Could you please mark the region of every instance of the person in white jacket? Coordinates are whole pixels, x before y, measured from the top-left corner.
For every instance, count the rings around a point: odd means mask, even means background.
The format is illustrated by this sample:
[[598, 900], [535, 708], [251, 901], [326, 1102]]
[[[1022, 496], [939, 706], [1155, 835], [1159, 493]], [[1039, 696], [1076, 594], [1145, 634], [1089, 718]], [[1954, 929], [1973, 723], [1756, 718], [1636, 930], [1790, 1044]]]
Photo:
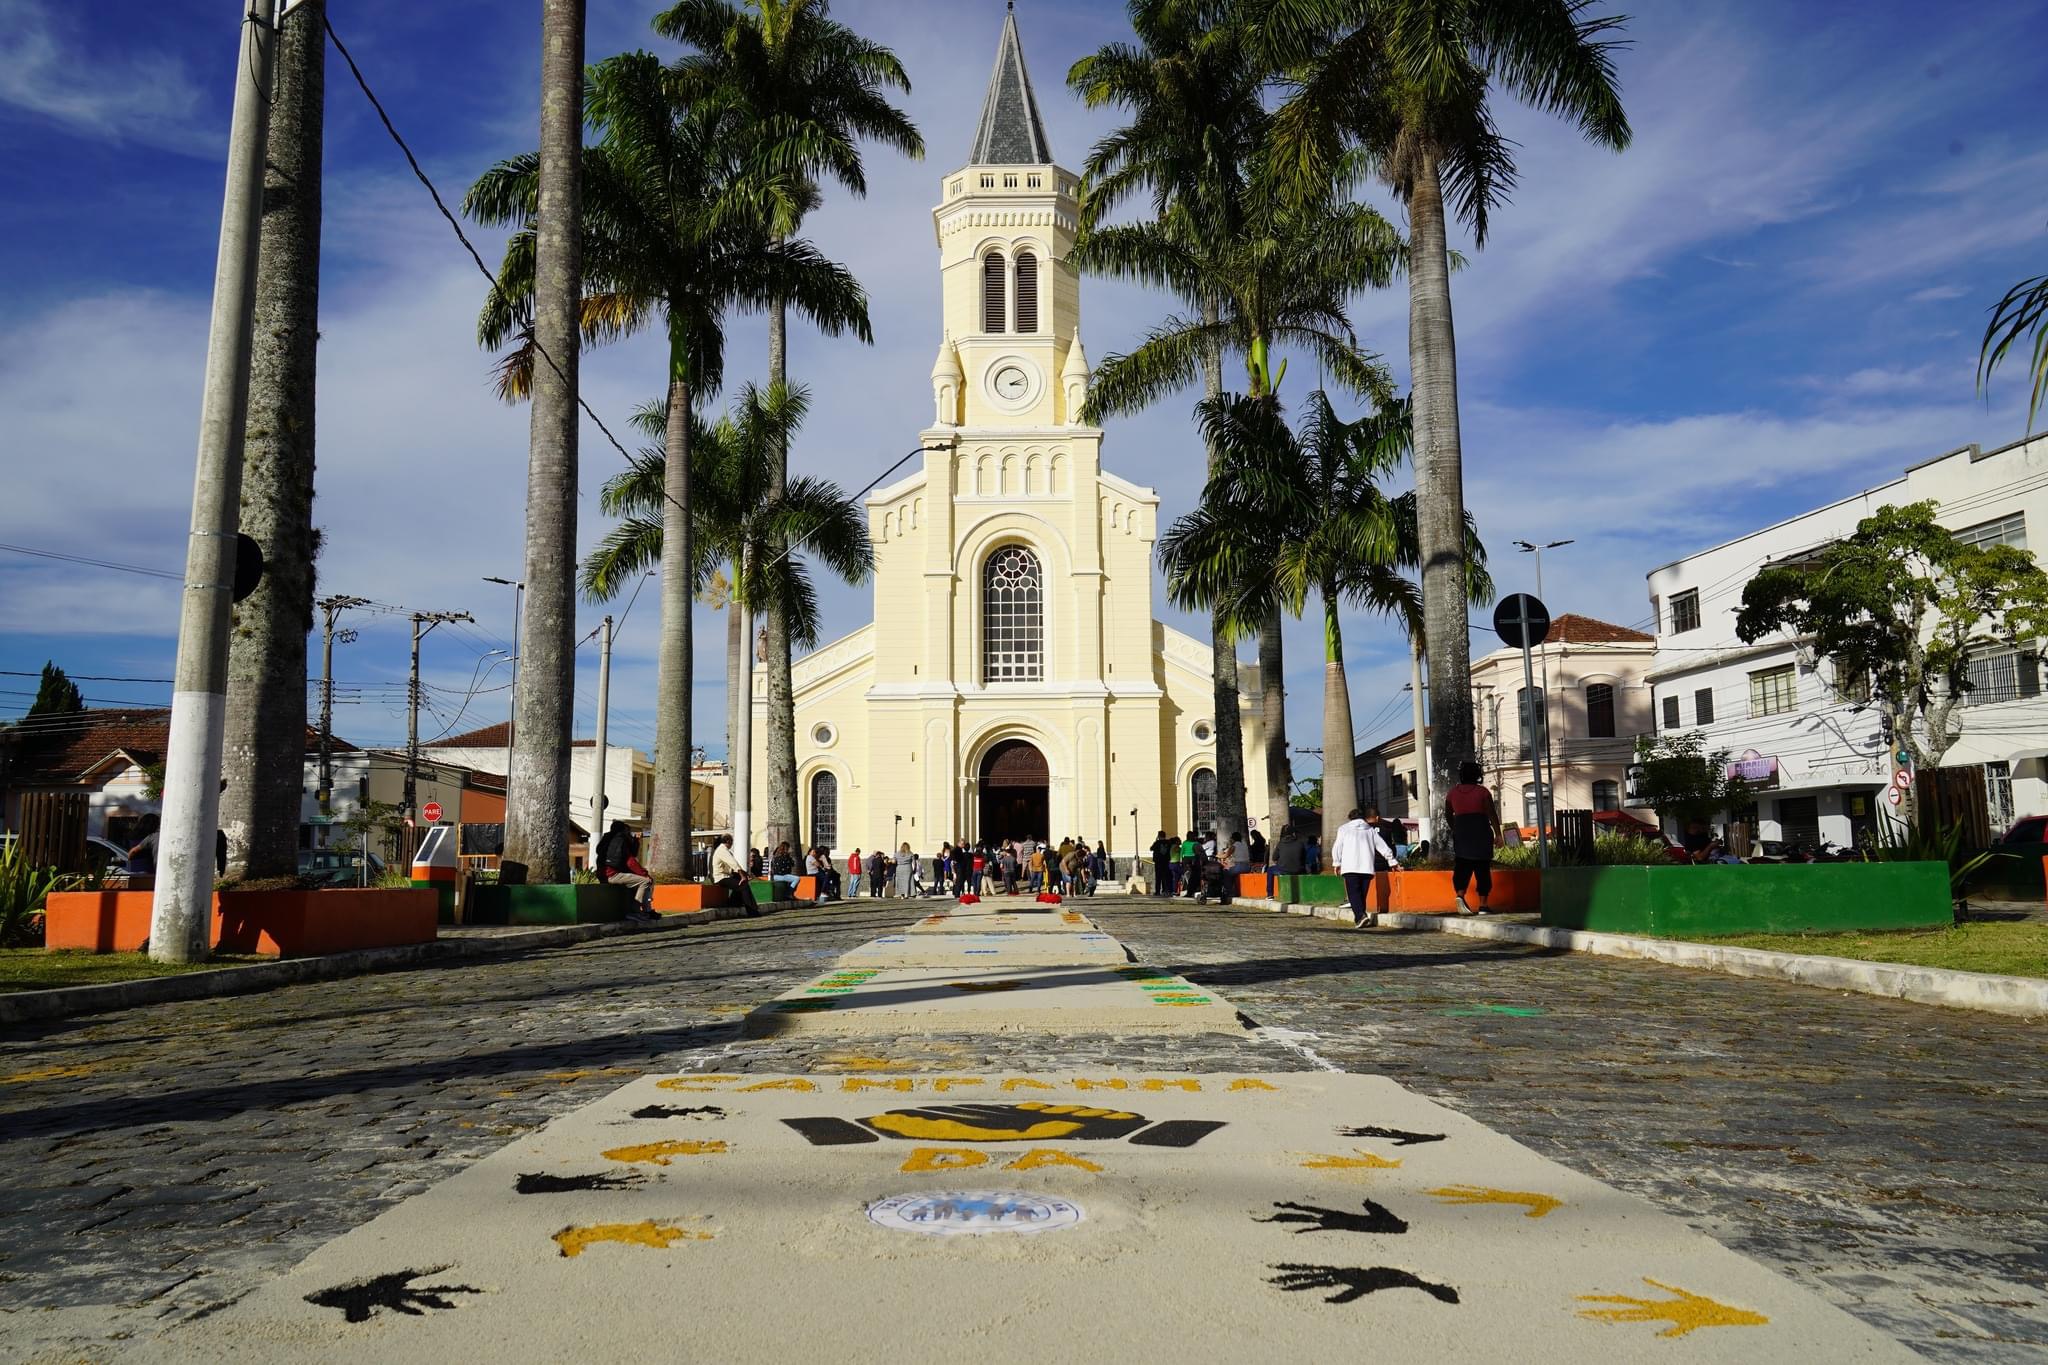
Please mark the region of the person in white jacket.
[[1378, 831], [1364, 820], [1360, 811], [1354, 808], [1331, 842], [1328, 859], [1342, 877], [1355, 928], [1370, 927], [1377, 924], [1377, 915], [1367, 910], [1369, 885], [1374, 872], [1376, 855], [1389, 869], [1398, 865], [1395, 855]]

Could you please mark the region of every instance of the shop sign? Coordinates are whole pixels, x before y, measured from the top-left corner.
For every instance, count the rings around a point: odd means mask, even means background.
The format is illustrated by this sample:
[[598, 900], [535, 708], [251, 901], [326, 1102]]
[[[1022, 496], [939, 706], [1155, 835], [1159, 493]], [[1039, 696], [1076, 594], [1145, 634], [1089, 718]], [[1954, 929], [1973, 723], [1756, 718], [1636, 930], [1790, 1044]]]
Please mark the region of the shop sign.
[[1741, 780], [1753, 787], [1768, 789], [1778, 786], [1779, 772], [1778, 758], [1762, 756], [1754, 749], [1750, 749], [1726, 765], [1725, 774], [1728, 778]]

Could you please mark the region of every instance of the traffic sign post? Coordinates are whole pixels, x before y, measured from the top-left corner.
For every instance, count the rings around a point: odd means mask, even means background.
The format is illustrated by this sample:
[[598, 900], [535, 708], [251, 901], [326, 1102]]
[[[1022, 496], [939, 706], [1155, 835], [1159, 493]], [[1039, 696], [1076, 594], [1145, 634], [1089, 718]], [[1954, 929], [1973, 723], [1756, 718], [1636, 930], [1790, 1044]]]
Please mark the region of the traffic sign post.
[[430, 800], [424, 804], [421, 810], [421, 817], [430, 824], [438, 824], [443, 818], [443, 808], [439, 802]]
[[[1504, 642], [1522, 649], [1525, 681], [1524, 698], [1534, 699], [1539, 696], [1535, 689], [1532, 649], [1546, 640], [1550, 624], [1550, 615], [1543, 603], [1530, 594], [1514, 594], [1499, 602], [1494, 615], [1494, 628]], [[1543, 747], [1536, 742], [1535, 726], [1540, 723], [1547, 729], [1548, 696], [1541, 696], [1541, 722], [1536, 719], [1538, 711], [1526, 705], [1522, 709], [1525, 732], [1537, 793], [1537, 831], [1539, 867], [1546, 870], [1550, 865], [1547, 834], [1551, 815], [1551, 796], [1543, 756]]]

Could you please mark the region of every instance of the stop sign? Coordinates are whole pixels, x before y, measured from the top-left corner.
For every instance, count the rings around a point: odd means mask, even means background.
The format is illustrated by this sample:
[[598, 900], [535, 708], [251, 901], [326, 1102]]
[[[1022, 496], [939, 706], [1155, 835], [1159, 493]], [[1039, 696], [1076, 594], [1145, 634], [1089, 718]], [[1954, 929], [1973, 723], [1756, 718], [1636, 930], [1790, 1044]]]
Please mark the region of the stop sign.
[[421, 814], [428, 823], [437, 823], [441, 821], [443, 814], [443, 809], [440, 803], [436, 801], [429, 801], [422, 807]]

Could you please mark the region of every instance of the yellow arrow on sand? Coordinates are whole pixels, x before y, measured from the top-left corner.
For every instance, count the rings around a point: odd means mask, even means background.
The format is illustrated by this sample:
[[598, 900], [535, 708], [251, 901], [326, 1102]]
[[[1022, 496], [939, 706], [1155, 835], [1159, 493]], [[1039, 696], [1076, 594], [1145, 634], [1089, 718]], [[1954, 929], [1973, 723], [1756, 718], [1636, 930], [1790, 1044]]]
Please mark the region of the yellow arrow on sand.
[[1461, 1205], [1494, 1204], [1521, 1205], [1527, 1208], [1525, 1217], [1539, 1219], [1562, 1205], [1563, 1201], [1541, 1193], [1502, 1190], [1461, 1184], [1425, 1191], [1449, 1203]]
[[1360, 1149], [1354, 1149], [1358, 1156], [1318, 1155], [1301, 1163], [1303, 1168], [1330, 1170], [1355, 1169], [1395, 1169], [1402, 1164], [1400, 1160], [1389, 1160]]
[[1657, 1301], [1621, 1295], [1577, 1295], [1584, 1302], [1622, 1304], [1626, 1307], [1579, 1310], [1579, 1316], [1614, 1323], [1649, 1322], [1668, 1322], [1672, 1325], [1659, 1333], [1660, 1337], [1681, 1337], [1699, 1328], [1729, 1326], [1757, 1326], [1769, 1324], [1769, 1317], [1720, 1303], [1644, 1276], [1645, 1283], [1678, 1297], [1669, 1300]]

